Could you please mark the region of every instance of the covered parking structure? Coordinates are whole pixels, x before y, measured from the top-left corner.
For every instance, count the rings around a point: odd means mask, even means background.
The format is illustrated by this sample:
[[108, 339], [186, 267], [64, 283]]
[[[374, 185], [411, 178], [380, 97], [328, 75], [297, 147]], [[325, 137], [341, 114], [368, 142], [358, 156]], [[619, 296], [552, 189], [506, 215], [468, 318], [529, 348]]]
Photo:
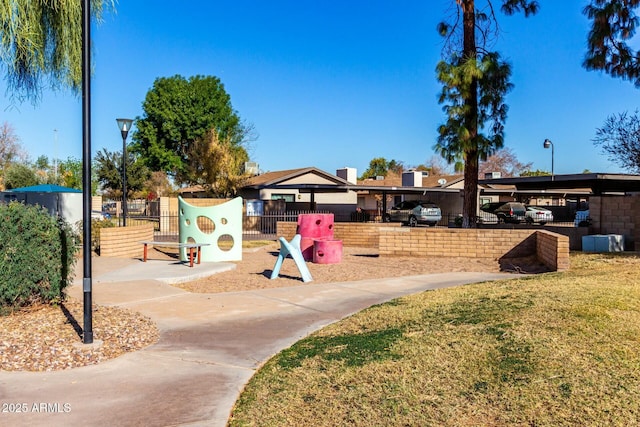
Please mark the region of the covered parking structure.
[[635, 193], [640, 193], [640, 175], [624, 174], [587, 173], [583, 174], [574, 174], [547, 176], [497, 178], [478, 180], [482, 188], [480, 195], [495, 195], [505, 198], [510, 197], [514, 200], [528, 203], [532, 199], [550, 201], [546, 207], [554, 211], [554, 217], [562, 221], [567, 220], [572, 220], [576, 210], [588, 208], [591, 197], [623, 196]]

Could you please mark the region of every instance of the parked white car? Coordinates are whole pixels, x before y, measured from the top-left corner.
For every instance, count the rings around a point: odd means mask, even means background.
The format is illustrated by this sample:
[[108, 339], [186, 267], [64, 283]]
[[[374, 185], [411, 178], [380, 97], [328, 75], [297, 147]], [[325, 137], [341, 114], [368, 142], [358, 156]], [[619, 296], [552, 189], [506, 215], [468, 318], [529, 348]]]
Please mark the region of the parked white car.
[[529, 224], [538, 224], [543, 225], [547, 223], [553, 221], [553, 214], [550, 210], [538, 207], [530, 206], [526, 206], [525, 221]]
[[477, 217], [477, 223], [480, 224], [498, 224], [499, 220], [497, 215], [489, 212], [481, 211], [480, 211]]

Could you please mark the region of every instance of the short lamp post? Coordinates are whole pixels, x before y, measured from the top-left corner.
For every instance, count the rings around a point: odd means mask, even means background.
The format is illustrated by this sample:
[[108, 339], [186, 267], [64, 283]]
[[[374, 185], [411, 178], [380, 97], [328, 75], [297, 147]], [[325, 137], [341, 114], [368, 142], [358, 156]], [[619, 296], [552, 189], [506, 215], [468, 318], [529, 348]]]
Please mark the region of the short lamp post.
[[552, 142], [548, 139], [545, 139], [543, 145], [545, 149], [551, 148], [551, 154], [552, 152], [551, 161], [552, 159], [551, 166], [551, 179], [553, 182], [554, 178], [554, 146]]
[[123, 190], [122, 200], [123, 226], [126, 226], [127, 210], [127, 196], [126, 173], [126, 160], [127, 156], [126, 145], [126, 140], [133, 121], [132, 119], [120, 118], [116, 118], [117, 124], [121, 132], [123, 143], [122, 168], [122, 192]]

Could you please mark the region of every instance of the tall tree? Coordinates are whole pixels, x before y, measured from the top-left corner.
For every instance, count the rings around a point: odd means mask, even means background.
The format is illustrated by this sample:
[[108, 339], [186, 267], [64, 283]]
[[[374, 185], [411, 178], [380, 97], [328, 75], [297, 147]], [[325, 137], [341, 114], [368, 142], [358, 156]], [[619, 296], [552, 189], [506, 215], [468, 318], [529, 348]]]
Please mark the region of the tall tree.
[[252, 129], [241, 121], [239, 116], [232, 106], [230, 97], [218, 77], [208, 76], [195, 76], [188, 79], [177, 75], [169, 78], [159, 78], [154, 81], [153, 87], [149, 90], [143, 103], [143, 117], [136, 119], [136, 131], [133, 135], [132, 149], [139, 154], [150, 169], [154, 171], [163, 171], [173, 176], [177, 183], [186, 183], [197, 179], [189, 173], [189, 155], [192, 145], [198, 140], [204, 138], [207, 132], [213, 129], [223, 140], [229, 140], [231, 145], [240, 146], [248, 137]]
[[[67, 159], [57, 164], [58, 170], [58, 179], [63, 186], [82, 190], [82, 160], [71, 157], [68, 157]], [[97, 176], [92, 176], [92, 194], [94, 194], [97, 186]], [[94, 175], [96, 171], [92, 170], [92, 175]]]
[[589, 70], [604, 71], [614, 77], [618, 77], [633, 82], [636, 87], [640, 87], [640, 52], [634, 50], [630, 44], [635, 35], [637, 27], [640, 22], [635, 12], [640, 6], [640, 0], [591, 0], [590, 4], [585, 7], [583, 12], [591, 21], [591, 28], [588, 35], [587, 44], [587, 53], [583, 65]]
[[399, 175], [403, 172], [404, 168], [403, 162], [394, 160], [387, 161], [385, 157], [378, 157], [371, 160], [367, 169], [362, 174], [359, 179], [363, 180], [365, 179], [374, 178], [378, 176], [384, 176], [386, 177], [389, 172]]
[[[95, 162], [96, 178], [109, 197], [118, 198], [122, 196], [122, 152], [111, 152], [104, 149], [96, 154], [94, 162]], [[129, 198], [136, 192], [143, 190], [147, 181], [150, 177], [150, 173], [147, 167], [138, 159], [137, 155], [127, 150], [126, 178], [127, 186], [127, 197]]]
[[167, 176], [165, 172], [159, 171], [155, 171], [151, 173], [151, 174], [145, 185], [145, 188], [148, 192], [148, 198], [153, 199], [160, 197], [167, 196], [171, 194], [175, 191], [172, 185]]
[[608, 117], [602, 127], [597, 129], [594, 144], [601, 147], [602, 151], [607, 155], [609, 160], [634, 173], [640, 173], [640, 116], [637, 110], [635, 113], [630, 115], [625, 113]]
[[204, 137], [199, 139], [192, 145], [190, 153], [189, 175], [196, 178], [190, 183], [201, 184], [213, 197], [228, 197], [236, 195], [238, 191], [250, 176], [244, 172], [244, 164], [248, 159], [247, 153], [241, 146], [235, 145], [231, 142], [230, 136], [223, 138], [214, 130], [210, 130]]
[[38, 185], [38, 178], [33, 168], [28, 165], [20, 163], [13, 163], [6, 169], [4, 177], [4, 184], [7, 189], [12, 189]]
[[5, 172], [10, 165], [15, 162], [26, 162], [27, 158], [26, 153], [20, 144], [20, 140], [12, 126], [8, 122], [4, 122], [0, 127], [0, 189], [4, 189], [4, 184]]
[[[435, 150], [450, 163], [464, 162], [464, 178], [463, 227], [475, 227], [476, 221], [479, 161], [485, 159], [503, 145], [503, 132], [507, 109], [503, 96], [512, 88], [509, 82], [510, 68], [500, 57], [498, 53], [489, 51], [491, 38], [497, 31], [497, 18], [494, 4], [498, 1], [455, 0], [454, 13], [450, 20], [439, 24], [438, 30], [445, 39], [444, 58], [437, 66], [438, 80], [444, 85], [439, 99], [447, 117], [446, 123], [438, 128], [439, 135]], [[499, 0], [502, 12], [508, 15], [521, 12], [528, 16], [537, 12], [539, 2], [526, 0]]]
[[[82, 79], [82, 66], [81, 1], [38, 0], [2, 0], [0, 4], [0, 62], [6, 69], [7, 89], [11, 96], [20, 99], [24, 98], [37, 99], [43, 87], [43, 80], [48, 77], [50, 86], [54, 88], [61, 86], [70, 88], [76, 92], [80, 90]], [[105, 8], [114, 8], [114, 0], [91, 0], [91, 9], [93, 17], [99, 21]]]

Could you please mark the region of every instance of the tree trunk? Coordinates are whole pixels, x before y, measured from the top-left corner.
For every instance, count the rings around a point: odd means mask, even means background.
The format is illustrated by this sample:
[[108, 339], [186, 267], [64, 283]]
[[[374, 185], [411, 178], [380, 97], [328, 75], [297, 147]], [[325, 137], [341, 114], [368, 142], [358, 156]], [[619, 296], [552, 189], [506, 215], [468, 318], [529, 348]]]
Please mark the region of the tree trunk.
[[[475, 228], [477, 211], [478, 160], [477, 138], [478, 132], [478, 121], [477, 79], [473, 78], [468, 91], [464, 97], [464, 104], [466, 108], [465, 126], [468, 131], [468, 140], [463, 144], [465, 165], [464, 178], [463, 228]], [[463, 0], [461, 5], [463, 10], [463, 61], [475, 61], [477, 56], [475, 33], [475, 0]]]

